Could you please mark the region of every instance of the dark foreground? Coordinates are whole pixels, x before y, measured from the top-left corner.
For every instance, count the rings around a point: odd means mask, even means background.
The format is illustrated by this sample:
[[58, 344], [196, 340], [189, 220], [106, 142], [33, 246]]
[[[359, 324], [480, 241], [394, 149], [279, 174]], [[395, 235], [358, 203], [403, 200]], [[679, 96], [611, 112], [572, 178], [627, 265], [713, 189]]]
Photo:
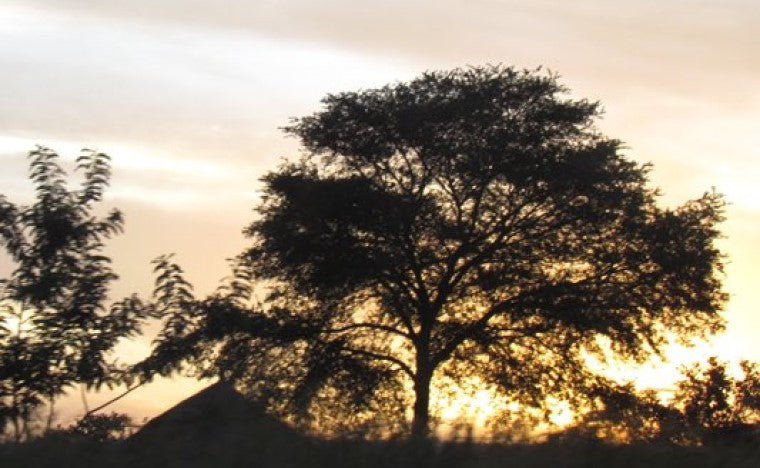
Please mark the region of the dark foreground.
[[293, 467], [333, 468], [376, 467], [429, 467], [433, 468], [500, 467], [714, 467], [757, 468], [760, 464], [760, 447], [756, 445], [700, 447], [682, 447], [666, 445], [611, 445], [588, 441], [581, 442], [505, 445], [483, 445], [460, 443], [414, 445], [400, 442], [317, 441], [304, 439], [262, 443], [256, 440], [239, 440], [232, 442], [227, 438], [221, 443], [215, 443], [215, 434], [209, 434], [208, 443], [198, 444], [136, 444], [129, 441], [98, 443], [90, 440], [65, 437], [51, 437], [19, 445], [9, 444], [0, 445], [0, 465], [4, 468], [35, 467], [67, 468], [80, 467], [135, 468], [139, 467], [182, 468], [207, 467], [219, 468], [228, 467], [286, 468]]

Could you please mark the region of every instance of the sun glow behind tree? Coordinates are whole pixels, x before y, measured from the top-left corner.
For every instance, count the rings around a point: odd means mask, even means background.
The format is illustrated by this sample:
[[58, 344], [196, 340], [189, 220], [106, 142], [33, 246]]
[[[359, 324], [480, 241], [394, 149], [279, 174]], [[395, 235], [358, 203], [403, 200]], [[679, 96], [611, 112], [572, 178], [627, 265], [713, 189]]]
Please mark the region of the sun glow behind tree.
[[[278, 411], [306, 419], [319, 428], [336, 423], [363, 426], [372, 418], [382, 418], [392, 427], [403, 427], [412, 407], [411, 435], [425, 438], [437, 415], [433, 400], [442, 378], [472, 386], [478, 379], [516, 404], [556, 418], [568, 418], [563, 405], [582, 411], [615, 384], [587, 367], [586, 356], [606, 357], [607, 353], [638, 363], [661, 351], [672, 337], [705, 337], [721, 328], [720, 252], [714, 246], [724, 201], [711, 191], [671, 211], [656, 206], [656, 191], [647, 185], [648, 168], [624, 158], [618, 141], [604, 137], [593, 127], [599, 104], [565, 97], [566, 90], [552, 73], [492, 66], [427, 73], [408, 83], [326, 96], [323, 111], [295, 120], [286, 130], [300, 138], [308, 155], [266, 175], [259, 217], [246, 229], [253, 246], [236, 258], [241, 277], [206, 300], [193, 299], [179, 268], [163, 259], [158, 263], [157, 308], [167, 311], [165, 326], [153, 356], [140, 366], [144, 375], [167, 374], [187, 361], [204, 372], [242, 381]], [[268, 285], [266, 299], [251, 308], [242, 302], [254, 279]], [[482, 402], [486, 394], [469, 392]]]

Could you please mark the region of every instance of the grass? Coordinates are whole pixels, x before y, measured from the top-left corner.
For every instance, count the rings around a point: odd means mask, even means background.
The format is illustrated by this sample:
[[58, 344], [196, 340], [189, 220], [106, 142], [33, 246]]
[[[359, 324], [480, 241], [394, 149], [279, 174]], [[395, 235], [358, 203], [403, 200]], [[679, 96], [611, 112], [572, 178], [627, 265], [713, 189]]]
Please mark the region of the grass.
[[136, 444], [128, 440], [99, 443], [90, 440], [59, 436], [40, 439], [18, 445], [0, 444], [0, 465], [4, 468], [72, 468], [76, 467], [137, 468], [255, 467], [260, 468], [344, 468], [355, 467], [378, 468], [392, 467], [435, 468], [555, 467], [560, 468], [603, 467], [692, 467], [699, 468], [718, 467], [755, 468], [760, 465], [760, 449], [759, 445], [696, 447], [651, 444], [616, 445], [590, 441], [559, 442], [500, 445], [496, 444], [444, 443], [412, 444], [399, 441], [374, 442], [356, 441], [326, 441], [302, 438], [273, 440], [264, 433], [252, 438], [250, 433], [228, 438], [210, 434], [206, 441], [173, 439], [169, 444], [158, 441]]

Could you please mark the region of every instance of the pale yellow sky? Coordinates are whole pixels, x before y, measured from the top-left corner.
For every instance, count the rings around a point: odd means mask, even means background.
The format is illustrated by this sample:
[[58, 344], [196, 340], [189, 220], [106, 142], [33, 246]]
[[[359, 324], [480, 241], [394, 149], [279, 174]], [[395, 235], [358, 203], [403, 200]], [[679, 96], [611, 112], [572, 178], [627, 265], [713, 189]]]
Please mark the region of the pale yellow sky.
[[[107, 203], [126, 211], [126, 233], [109, 245], [121, 278], [114, 296], [151, 290], [150, 258], [174, 251], [200, 293], [209, 292], [225, 273], [225, 260], [246, 245], [240, 231], [252, 218], [258, 177], [284, 157], [298, 155], [298, 144], [278, 131], [290, 118], [315, 111], [325, 93], [378, 86], [411, 78], [426, 70], [499, 62], [529, 68], [542, 65], [560, 73], [575, 96], [601, 100], [606, 112], [599, 126], [608, 135], [625, 141], [630, 158], [653, 163], [652, 182], [663, 189], [662, 203], [673, 207], [715, 186], [730, 201], [722, 244], [728, 263], [725, 285], [732, 298], [726, 309], [728, 332], [696, 351], [676, 354], [686, 359], [714, 352], [730, 358], [743, 357], [760, 360], [760, 318], [754, 308], [760, 300], [754, 269], [760, 262], [760, 49], [760, 0], [635, 0], [615, 2], [600, 0], [365, 0], [278, 1], [138, 0], [103, 2], [91, 0], [3, 0], [0, 7], [0, 191], [15, 200], [29, 199], [24, 154], [36, 143], [48, 145], [73, 158], [81, 146], [97, 147], [114, 157], [114, 178]], [[160, 411], [199, 386], [187, 381], [162, 382], [132, 395], [114, 409], [144, 416]], [[124, 360], [144, 352], [149, 337], [122, 347]], [[658, 385], [673, 372], [659, 364], [644, 380]], [[75, 403], [62, 406], [61, 418], [69, 418], [81, 409]], [[0, 273], [8, 272], [8, 262], [0, 259]], [[106, 397], [93, 394], [92, 405]]]

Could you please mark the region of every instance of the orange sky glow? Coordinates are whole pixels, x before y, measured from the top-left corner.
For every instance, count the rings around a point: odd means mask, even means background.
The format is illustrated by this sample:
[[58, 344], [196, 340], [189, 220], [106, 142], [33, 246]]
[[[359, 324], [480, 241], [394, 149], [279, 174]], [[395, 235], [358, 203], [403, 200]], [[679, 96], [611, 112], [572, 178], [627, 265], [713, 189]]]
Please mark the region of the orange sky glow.
[[[662, 188], [661, 204], [674, 207], [715, 187], [730, 203], [720, 245], [726, 255], [725, 290], [732, 296], [725, 310], [727, 332], [691, 349], [673, 348], [669, 363], [651, 363], [636, 371], [624, 365], [611, 371], [642, 386], [663, 387], [672, 382], [676, 365], [712, 354], [733, 360], [740, 358], [760, 360], [757, 267], [760, 262], [760, 70], [760, 3], [756, 0], [631, 0], [626, 2], [539, 0], [232, 1], [221, 3], [202, 0], [133, 0], [126, 2], [4, 0], [0, 10], [0, 191], [15, 202], [32, 200], [24, 155], [37, 144], [51, 146], [72, 161], [81, 147], [93, 147], [112, 155], [114, 172], [106, 203], [126, 212], [126, 232], [108, 244], [120, 280], [113, 291], [114, 299], [135, 292], [148, 296], [152, 283], [150, 259], [173, 251], [200, 295], [212, 291], [227, 271], [226, 260], [246, 246], [240, 230], [253, 219], [259, 177], [285, 157], [299, 156], [298, 143], [278, 130], [291, 118], [316, 111], [325, 93], [375, 87], [412, 78], [424, 71], [498, 62], [527, 69], [542, 66], [560, 74], [574, 96], [601, 101], [605, 112], [598, 125], [606, 135], [625, 141], [629, 158], [653, 164], [652, 185]], [[206, 384], [187, 379], [162, 380], [135, 392], [112, 408], [142, 418], [160, 412]], [[119, 357], [125, 363], [146, 354], [151, 337], [146, 336], [120, 346]], [[62, 422], [82, 413], [78, 395], [61, 404], [59, 416]], [[485, 410], [487, 398], [478, 392], [470, 405]], [[108, 398], [108, 392], [89, 395], [91, 407]], [[8, 259], [0, 256], [0, 278], [11, 269]]]

